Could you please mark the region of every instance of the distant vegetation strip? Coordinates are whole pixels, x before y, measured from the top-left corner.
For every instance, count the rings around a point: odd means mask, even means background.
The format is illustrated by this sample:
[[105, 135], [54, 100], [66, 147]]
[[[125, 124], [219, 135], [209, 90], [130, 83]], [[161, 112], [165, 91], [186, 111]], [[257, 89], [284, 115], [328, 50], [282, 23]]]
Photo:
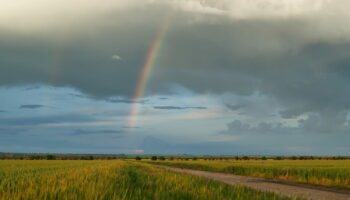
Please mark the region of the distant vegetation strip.
[[176, 159], [185, 160], [194, 160], [198, 159], [209, 160], [265, 160], [269, 159], [280, 160], [339, 160], [344, 160], [349, 159], [350, 161], [350, 156], [248, 156], [240, 155], [242, 156], [226, 155], [192, 155], [188, 154], [166, 155], [143, 154], [138, 155], [132, 154], [60, 154], [38, 153], [6, 153], [0, 152], [0, 160], [101, 160], [124, 159], [130, 159], [134, 158], [145, 159], [153, 159], [155, 158], [159, 160], [172, 160]]
[[149, 161], [154, 164], [172, 166], [200, 170], [209, 171], [230, 173], [238, 175], [252, 176], [273, 179], [285, 180], [289, 181], [333, 187], [346, 189], [350, 189], [350, 160], [274, 160], [232, 160], [222, 161], [200, 160], [185, 160]]
[[150, 199], [161, 200], [168, 199], [179, 200], [203, 199], [212, 200], [227, 199], [244, 200], [248, 199], [253, 200], [287, 200], [291, 198], [279, 196], [273, 193], [263, 192], [240, 186], [231, 186], [202, 178], [174, 172], [158, 168], [142, 162], [132, 161], [111, 160], [107, 161], [96, 160], [90, 161], [26, 160], [2, 160], [0, 163], [0, 199], [5, 200], [30, 199], [28, 200], [45, 199], [68, 199], [72, 200], [81, 199], [93, 199], [98, 200], [102, 199], [119, 200], [146, 200]]

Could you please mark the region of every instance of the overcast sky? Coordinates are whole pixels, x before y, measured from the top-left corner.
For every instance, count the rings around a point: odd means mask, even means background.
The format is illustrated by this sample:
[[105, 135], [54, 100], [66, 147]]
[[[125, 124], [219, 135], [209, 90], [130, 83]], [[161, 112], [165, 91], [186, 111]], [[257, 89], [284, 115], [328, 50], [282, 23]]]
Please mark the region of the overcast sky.
[[[108, 153], [172, 153], [207, 154], [238, 154], [337, 155], [348, 155], [350, 136], [350, 1], [346, 0], [114, 0], [23, 0], [19, 1], [2, 0], [0, 11], [0, 152]], [[155, 53], [151, 73], [144, 86], [145, 91], [141, 99], [133, 99], [142, 69], [154, 39], [160, 31], [160, 26], [165, 29], [159, 40], [159, 48]], [[136, 122], [133, 127], [128, 127], [131, 109], [136, 105], [139, 109]]]

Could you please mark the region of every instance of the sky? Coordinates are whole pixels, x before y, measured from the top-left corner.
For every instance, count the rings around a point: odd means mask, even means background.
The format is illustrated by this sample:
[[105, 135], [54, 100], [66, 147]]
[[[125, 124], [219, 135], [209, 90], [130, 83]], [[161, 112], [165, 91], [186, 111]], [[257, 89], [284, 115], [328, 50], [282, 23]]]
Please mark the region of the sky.
[[350, 1], [346, 0], [113, 0], [24, 0], [18, 1], [2, 0], [0, 11], [0, 152], [85, 153], [170, 154], [291, 155], [349, 155], [350, 149], [350, 22]]

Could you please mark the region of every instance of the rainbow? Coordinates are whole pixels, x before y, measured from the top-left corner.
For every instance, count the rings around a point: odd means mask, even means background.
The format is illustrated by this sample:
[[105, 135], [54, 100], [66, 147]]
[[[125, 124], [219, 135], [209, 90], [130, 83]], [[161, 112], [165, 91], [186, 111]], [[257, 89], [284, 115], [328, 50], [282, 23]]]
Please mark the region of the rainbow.
[[133, 103], [128, 117], [127, 128], [129, 128], [129, 130], [133, 127], [134, 127], [137, 122], [137, 118], [139, 111], [139, 102], [143, 96], [149, 79], [157, 57], [160, 48], [167, 28], [169, 24], [169, 16], [167, 16], [161, 24], [158, 31], [157, 32], [149, 49], [143, 65], [141, 69], [135, 91], [134, 92], [133, 99]]

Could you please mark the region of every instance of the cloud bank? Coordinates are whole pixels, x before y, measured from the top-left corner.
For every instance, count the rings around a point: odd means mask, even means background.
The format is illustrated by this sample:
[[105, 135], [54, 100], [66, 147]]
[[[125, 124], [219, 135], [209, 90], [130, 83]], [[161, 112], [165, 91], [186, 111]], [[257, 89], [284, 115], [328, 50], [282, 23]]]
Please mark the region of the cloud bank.
[[[166, 96], [175, 94], [178, 87], [197, 95], [209, 95], [223, 99], [224, 112], [228, 112], [234, 115], [223, 132], [229, 135], [264, 132], [280, 133], [345, 134], [349, 131], [350, 86], [350, 2], [346, 0], [220, 0], [216, 1], [198, 0], [142, 0], [67, 1], [23, 0], [19, 2], [4, 0], [0, 9], [0, 87], [11, 87], [23, 85], [44, 85], [74, 88], [81, 92], [75, 98], [103, 100], [107, 103], [126, 104], [139, 103], [148, 108], [140, 113], [151, 113], [155, 109], [171, 110], [202, 109], [210, 112], [212, 107], [187, 107], [188, 103], [179, 104]], [[168, 104], [157, 102], [147, 107], [145, 100], [132, 100], [141, 70], [155, 36], [164, 22], [164, 18], [170, 18], [165, 31], [146, 89], [145, 98], [158, 96]], [[33, 118], [4, 118], [3, 124], [36, 124], [76, 120], [74, 113], [68, 116], [58, 115], [50, 117], [37, 116]], [[19, 108], [36, 109], [44, 106], [24, 103]], [[32, 92], [41, 88], [34, 87], [25, 91]], [[235, 98], [224, 98], [232, 94]]]

